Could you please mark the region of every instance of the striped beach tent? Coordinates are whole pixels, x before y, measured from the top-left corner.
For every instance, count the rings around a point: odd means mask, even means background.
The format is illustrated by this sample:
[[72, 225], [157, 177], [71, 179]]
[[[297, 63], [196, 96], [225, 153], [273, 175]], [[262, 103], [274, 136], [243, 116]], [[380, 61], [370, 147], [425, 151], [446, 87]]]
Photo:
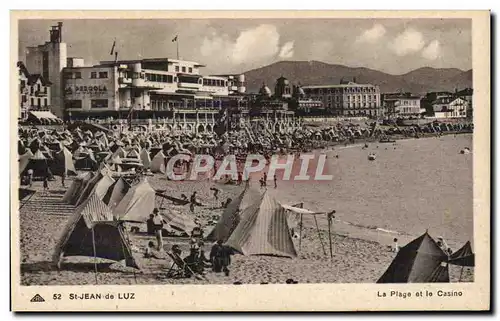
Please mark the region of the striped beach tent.
[[63, 257], [78, 256], [97, 257], [117, 261], [125, 260], [127, 266], [138, 268], [136, 261], [133, 256], [130, 246], [126, 240], [122, 226], [118, 222], [114, 221], [112, 212], [99, 198], [96, 194], [92, 194], [85, 202], [78, 207], [67, 223], [57, 244], [54, 251], [53, 259], [59, 268]]
[[112, 209], [114, 209], [119, 203], [127, 193], [131, 187], [129, 183], [128, 183], [121, 177], [114, 182], [111, 186], [109, 186], [102, 200], [106, 205]]
[[287, 222], [287, 217], [284, 208], [274, 199], [266, 191], [258, 200], [245, 209], [241, 214], [239, 223], [227, 241], [226, 245], [245, 255], [266, 255], [290, 257], [292, 258], [297, 256], [297, 254]]
[[207, 237], [207, 240], [214, 241], [220, 240], [224, 242], [227, 241], [230, 236], [240, 222], [240, 217], [242, 213], [247, 207], [261, 198], [261, 194], [258, 190], [250, 188], [249, 184], [247, 182], [242, 192], [233, 200], [230, 203], [224, 211], [216, 225]]

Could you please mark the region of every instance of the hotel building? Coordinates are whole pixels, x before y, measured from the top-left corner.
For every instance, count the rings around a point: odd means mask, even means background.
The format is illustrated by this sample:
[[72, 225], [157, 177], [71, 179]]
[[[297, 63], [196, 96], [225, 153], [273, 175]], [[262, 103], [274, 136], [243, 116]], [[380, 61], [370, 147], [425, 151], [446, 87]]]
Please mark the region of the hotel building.
[[382, 115], [380, 92], [379, 87], [371, 84], [358, 84], [354, 82], [346, 82], [342, 81], [337, 85], [302, 86], [303, 91], [308, 97], [322, 101], [325, 109], [328, 113], [338, 116], [358, 116], [377, 117]]
[[407, 117], [420, 115], [425, 112], [425, 108], [422, 110], [420, 102], [422, 97], [413, 95], [410, 93], [388, 93], [386, 94], [382, 94], [383, 107], [387, 116], [403, 117]]

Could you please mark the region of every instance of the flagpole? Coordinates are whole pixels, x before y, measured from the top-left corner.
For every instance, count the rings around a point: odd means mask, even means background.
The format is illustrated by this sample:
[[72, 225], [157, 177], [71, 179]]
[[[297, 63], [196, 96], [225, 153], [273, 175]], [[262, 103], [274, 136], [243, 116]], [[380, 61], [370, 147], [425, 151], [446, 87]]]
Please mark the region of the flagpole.
[[176, 36], [176, 40], [177, 52], [177, 60], [179, 60], [179, 43], [178, 36]]

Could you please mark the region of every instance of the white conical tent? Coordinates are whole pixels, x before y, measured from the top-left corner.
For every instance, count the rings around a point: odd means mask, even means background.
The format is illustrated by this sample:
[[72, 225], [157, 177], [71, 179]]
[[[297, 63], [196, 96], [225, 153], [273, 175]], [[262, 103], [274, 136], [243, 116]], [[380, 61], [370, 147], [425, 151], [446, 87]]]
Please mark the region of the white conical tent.
[[122, 221], [141, 222], [146, 222], [155, 207], [155, 201], [156, 193], [145, 177], [142, 181], [128, 190], [127, 194], [121, 200], [113, 211], [115, 218]]
[[145, 169], [146, 167], [146, 169], [150, 168], [151, 164], [151, 159], [149, 153], [146, 149], [143, 149], [140, 154], [140, 159]]
[[162, 150], [160, 150], [153, 158], [150, 165], [152, 173], [165, 173], [166, 170], [165, 165], [166, 156], [164, 154]]
[[265, 192], [259, 200], [245, 209], [241, 215], [240, 222], [225, 244], [245, 255], [269, 255], [291, 257], [296, 257], [297, 253], [295, 249], [288, 225], [285, 210], [281, 205], [266, 192]]

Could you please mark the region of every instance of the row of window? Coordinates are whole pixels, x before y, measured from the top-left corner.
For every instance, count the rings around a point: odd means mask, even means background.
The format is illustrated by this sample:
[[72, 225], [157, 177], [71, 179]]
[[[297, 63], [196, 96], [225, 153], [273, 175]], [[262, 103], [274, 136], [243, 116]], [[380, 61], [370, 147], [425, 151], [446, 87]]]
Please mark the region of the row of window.
[[355, 87], [351, 88], [347, 87], [349, 88], [303, 88], [306, 93], [318, 94], [322, 95], [323, 94], [334, 94], [355, 93], [376, 93], [378, 92], [376, 88], [374, 87]]
[[[42, 84], [37, 84], [34, 86], [30, 86], [30, 95], [34, 95], [36, 91], [37, 92], [43, 93], [47, 94], [47, 89], [48, 87], [40, 85]], [[26, 83], [23, 79], [20, 84], [21, 90], [25, 88], [26, 88]]]
[[[93, 108], [106, 108], [110, 105], [108, 99], [92, 99], [90, 102], [90, 107]], [[66, 100], [65, 103], [65, 108], [82, 108], [82, 100]]]
[[[181, 69], [183, 73], [186, 73], [186, 67], [184, 66], [183, 65]], [[192, 67], [188, 67], [188, 69], [187, 69], [189, 73], [192, 73], [193, 71]], [[179, 66], [175, 66], [175, 71], [177, 72], [181, 71], [180, 70]]]
[[[76, 72], [64, 72], [63, 74], [63, 78], [66, 79], [82, 79], [82, 72], [78, 71], [74, 71]], [[108, 72], [106, 71], [102, 72], [90, 72], [90, 79], [107, 79], [108, 77]]]
[[206, 86], [224, 87], [228, 86], [227, 85], [227, 81], [216, 79], [204, 78], [203, 81], [203, 85]]
[[177, 77], [175, 77], [171, 75], [156, 74], [146, 73], [145, 75], [145, 79], [148, 81], [156, 82], [171, 83], [177, 82]]
[[[37, 98], [37, 99], [32, 97], [31, 99], [30, 97], [30, 106], [37, 106], [39, 107], [44, 106], [48, 106], [48, 99], [46, 98]], [[28, 101], [27, 96], [23, 95], [22, 95], [21, 99], [22, 103], [26, 103]]]

